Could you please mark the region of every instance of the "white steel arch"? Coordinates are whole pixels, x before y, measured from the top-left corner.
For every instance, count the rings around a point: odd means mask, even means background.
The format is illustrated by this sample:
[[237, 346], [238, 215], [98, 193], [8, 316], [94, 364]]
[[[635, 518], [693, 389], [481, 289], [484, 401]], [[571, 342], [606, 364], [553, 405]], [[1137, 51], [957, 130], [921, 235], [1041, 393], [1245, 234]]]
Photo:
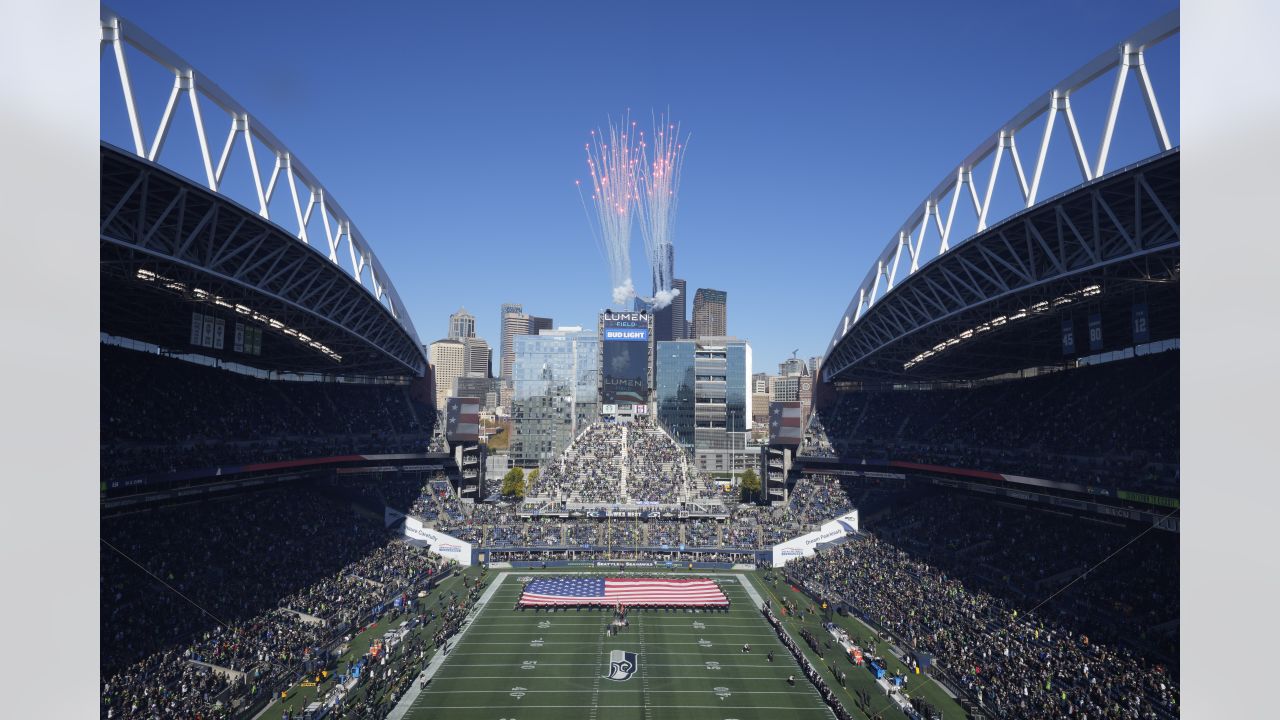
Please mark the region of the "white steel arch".
[[[977, 219], [977, 234], [1001, 218], [989, 218], [991, 200], [1005, 154], [1009, 154], [1025, 209], [1036, 205], [1042, 173], [1057, 119], [1063, 117], [1083, 182], [1088, 182], [1104, 175], [1122, 95], [1130, 74], [1136, 75], [1155, 141], [1155, 155], [1173, 148], [1145, 63], [1143, 52], [1180, 32], [1179, 11], [1174, 10], [1143, 28], [1064, 78], [1002, 125], [971, 152], [933, 188], [892, 235], [890, 241], [874, 259], [841, 318], [825, 353], [828, 358], [851, 328], [861, 320], [869, 308], [905, 279], [948, 252], [955, 244], [950, 234], [958, 205], [971, 204]], [[1097, 81], [1111, 71], [1116, 71], [1099, 146], [1095, 154], [1089, 154], [1082, 141], [1070, 102], [1071, 94]], [[1047, 114], [1043, 135], [1036, 139], [1035, 161], [1027, 173], [1015, 139], [1034, 121]], [[973, 169], [994, 154], [991, 172], [983, 189], [978, 189]], [[936, 253], [928, 253], [936, 242]]]
[[[121, 94], [128, 118], [134, 154], [183, 174], [180, 170], [160, 162], [161, 152], [173, 125], [172, 121], [179, 102], [185, 98], [191, 107], [204, 177], [192, 178], [220, 195], [227, 163], [237, 144], [243, 145], [258, 202], [257, 214], [276, 223], [344, 269], [391, 313], [404, 330], [421, 346], [414, 326], [388, 275], [355, 223], [321, 182], [281, 140], [230, 95], [177, 54], [103, 3], [100, 7], [100, 47], [102, 62], [113, 61], [121, 83], [116, 90]], [[126, 45], [174, 74], [173, 86], [158, 126], [150, 136], [139, 113], [125, 52]], [[225, 112], [231, 123], [220, 153], [212, 154], [201, 109], [202, 99]], [[270, 217], [269, 205], [276, 192], [286, 189], [292, 201], [293, 217], [288, 220]], [[264, 183], [253, 140], [257, 139], [273, 156], [273, 166]], [[323, 225], [325, 246], [316, 248], [306, 229], [318, 210]], [[100, 92], [110, 92], [104, 85]], [[347, 267], [339, 259], [350, 262]]]

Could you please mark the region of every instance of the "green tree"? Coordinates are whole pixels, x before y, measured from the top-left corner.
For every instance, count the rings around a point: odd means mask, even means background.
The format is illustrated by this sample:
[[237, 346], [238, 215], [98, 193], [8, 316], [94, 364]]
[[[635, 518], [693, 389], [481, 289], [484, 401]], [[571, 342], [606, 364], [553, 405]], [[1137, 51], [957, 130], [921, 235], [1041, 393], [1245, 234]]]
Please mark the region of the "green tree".
[[755, 501], [761, 489], [760, 479], [752, 468], [747, 468], [740, 477], [740, 486], [741, 496], [743, 501]]
[[524, 472], [522, 468], [518, 467], [512, 467], [504, 476], [502, 482], [502, 495], [505, 497], [523, 498], [525, 486]]

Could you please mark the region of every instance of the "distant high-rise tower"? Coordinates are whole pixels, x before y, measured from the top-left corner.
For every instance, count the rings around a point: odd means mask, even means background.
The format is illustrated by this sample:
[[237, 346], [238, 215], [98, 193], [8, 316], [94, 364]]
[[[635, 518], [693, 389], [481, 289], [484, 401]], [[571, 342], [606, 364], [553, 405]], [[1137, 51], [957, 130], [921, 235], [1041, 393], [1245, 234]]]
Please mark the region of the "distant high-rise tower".
[[509, 326], [508, 316], [519, 315], [523, 313], [522, 305], [517, 303], [505, 303], [501, 306], [500, 323], [499, 356], [500, 364], [499, 377], [504, 381], [510, 381], [511, 366], [513, 349], [511, 339], [515, 334]]
[[436, 408], [446, 408], [446, 401], [454, 392], [454, 384], [457, 378], [464, 376], [466, 367], [466, 347], [463, 341], [455, 339], [442, 339], [429, 344], [429, 359], [433, 368], [436, 386]]
[[501, 369], [501, 379], [505, 382], [511, 381], [511, 374], [514, 361], [514, 338], [523, 335], [536, 335], [543, 330], [551, 330], [553, 326], [553, 319], [528, 315], [522, 311], [522, 306], [518, 304], [504, 304], [502, 308]]
[[450, 316], [448, 338], [451, 339], [463, 339], [475, 336], [475, 317], [467, 312], [465, 308], [462, 308]]
[[694, 296], [693, 312], [694, 338], [708, 337], [719, 337], [727, 335], [727, 292], [713, 289], [699, 288]]
[[673, 289], [679, 291], [671, 305], [671, 318], [672, 340], [688, 339], [691, 335], [688, 314], [687, 283], [684, 279], [673, 279], [672, 284]]
[[474, 337], [462, 338], [466, 351], [466, 358], [464, 372], [465, 376], [488, 378], [492, 377], [491, 363], [492, 359], [492, 350], [485, 339]]

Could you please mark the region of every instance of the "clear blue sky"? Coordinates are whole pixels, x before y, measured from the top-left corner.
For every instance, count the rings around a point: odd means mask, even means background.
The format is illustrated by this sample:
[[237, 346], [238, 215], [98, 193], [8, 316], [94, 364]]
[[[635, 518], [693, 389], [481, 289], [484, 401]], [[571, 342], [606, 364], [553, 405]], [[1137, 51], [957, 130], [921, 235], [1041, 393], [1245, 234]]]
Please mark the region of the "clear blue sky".
[[[967, 3], [733, 2], [570, 3], [566, 2], [364, 3], [117, 0], [111, 6], [201, 69], [269, 126], [321, 179], [352, 216], [391, 275], [425, 343], [446, 334], [448, 315], [462, 305], [477, 316], [477, 332], [497, 345], [499, 304], [510, 300], [559, 323], [589, 325], [611, 298], [608, 270], [590, 235], [573, 181], [587, 176], [583, 147], [590, 129], [629, 108], [635, 117], [668, 108], [691, 134], [675, 232], [676, 274], [690, 285], [727, 290], [729, 331], [752, 341], [756, 369], [771, 371], [797, 347], [802, 358], [821, 353], [871, 259], [928, 191], [988, 134], [1059, 79], [1178, 4], [1166, 0]], [[1178, 143], [1178, 43], [1176, 38], [1152, 51], [1147, 60], [1174, 143]], [[1129, 104], [1120, 118], [1110, 169], [1151, 153], [1150, 128], [1139, 104]], [[1074, 100], [1086, 148], [1096, 153], [1109, 79]], [[157, 123], [172, 80], [139, 68], [134, 81], [144, 116]], [[1061, 143], [1049, 158], [1042, 198], [1079, 181], [1073, 161]], [[104, 92], [102, 137], [128, 147], [122, 112]], [[164, 151], [174, 166], [195, 160], [194, 149], [176, 129]], [[212, 146], [220, 150], [227, 124], [205, 112]], [[636, 231], [633, 272], [638, 287], [649, 289]], [[1033, 162], [1038, 133], [1020, 143], [1024, 164]], [[1017, 201], [1008, 185], [992, 213]], [[958, 212], [957, 237], [968, 231]]]

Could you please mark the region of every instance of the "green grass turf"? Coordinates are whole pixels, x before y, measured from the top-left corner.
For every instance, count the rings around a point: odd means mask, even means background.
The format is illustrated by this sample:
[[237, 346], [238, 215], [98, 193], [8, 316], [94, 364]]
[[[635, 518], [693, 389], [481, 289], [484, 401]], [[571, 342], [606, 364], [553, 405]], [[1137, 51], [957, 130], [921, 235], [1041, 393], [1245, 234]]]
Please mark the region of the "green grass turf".
[[[802, 720], [833, 717], [740, 585], [751, 573], [706, 574], [722, 583], [734, 606], [730, 612], [629, 611], [630, 626], [612, 638], [605, 634], [610, 610], [520, 611], [513, 609], [521, 588], [519, 577], [535, 573], [512, 570], [475, 622], [459, 640], [426, 690], [420, 693], [407, 716], [408, 720], [447, 718], [451, 720], [664, 720], [670, 718], [751, 720], [769, 718]], [[611, 649], [628, 650], [637, 654], [639, 668], [629, 680], [615, 681], [605, 678]], [[745, 642], [753, 647], [749, 655], [739, 651]], [[787, 675], [796, 675], [796, 685], [786, 683]], [[776, 654], [772, 663], [765, 658], [770, 649]]]
[[[837, 650], [825, 651], [825, 660], [812, 651], [800, 637], [800, 628], [807, 628], [821, 641], [830, 639], [830, 635], [822, 626], [824, 618], [807, 610], [817, 604], [804, 593], [794, 590], [779, 573], [774, 584], [766, 582], [762, 574], [753, 574], [759, 594], [772, 601], [775, 610], [780, 607], [780, 599], [785, 597], [798, 608], [805, 611], [803, 617], [776, 613], [787, 630], [815, 666], [821, 670], [829, 686], [835, 690], [843, 706], [855, 717], [876, 717], [900, 719], [906, 717], [886, 697], [866, 667], [856, 667]], [[888, 673], [906, 673], [909, 677], [903, 693], [910, 697], [921, 697], [942, 711], [945, 718], [965, 718], [966, 714], [956, 701], [934, 682], [923, 675], [915, 675], [897, 659], [887, 642], [880, 641], [873, 630], [859, 620], [832, 613], [831, 620], [848, 631], [850, 637], [869, 654], [878, 654], [885, 658]], [[847, 688], [841, 688], [834, 680], [829, 668], [832, 663], [847, 674]], [[865, 709], [857, 707], [856, 690], [865, 690], [871, 697], [871, 705]]]

